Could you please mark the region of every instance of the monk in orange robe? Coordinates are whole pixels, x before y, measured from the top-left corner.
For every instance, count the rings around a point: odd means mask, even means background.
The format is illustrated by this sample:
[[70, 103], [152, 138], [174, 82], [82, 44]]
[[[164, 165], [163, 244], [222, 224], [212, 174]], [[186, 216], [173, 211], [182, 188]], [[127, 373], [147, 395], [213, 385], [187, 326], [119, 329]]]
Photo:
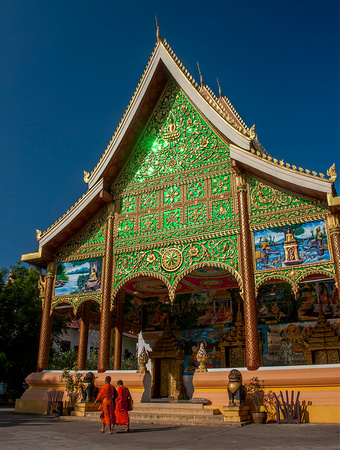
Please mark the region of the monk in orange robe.
[[100, 416], [102, 423], [102, 427], [100, 431], [105, 434], [105, 425], [108, 425], [109, 429], [109, 434], [112, 434], [114, 426], [116, 422], [115, 418], [114, 405], [114, 400], [115, 388], [110, 384], [111, 380], [110, 376], [105, 377], [105, 383], [100, 389], [97, 397], [94, 404], [98, 401], [102, 400], [102, 403], [98, 409], [102, 411]]
[[125, 431], [130, 432], [129, 423], [128, 404], [131, 397], [129, 389], [123, 386], [123, 381], [119, 380], [117, 383], [117, 391], [118, 397], [117, 397], [115, 413], [116, 419], [116, 425], [126, 425]]

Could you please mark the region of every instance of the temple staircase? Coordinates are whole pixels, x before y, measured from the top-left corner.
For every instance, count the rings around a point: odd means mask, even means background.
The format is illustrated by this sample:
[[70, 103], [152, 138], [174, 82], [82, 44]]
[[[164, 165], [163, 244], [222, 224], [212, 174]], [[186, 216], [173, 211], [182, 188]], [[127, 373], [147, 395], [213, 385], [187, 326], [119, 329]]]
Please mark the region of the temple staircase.
[[[203, 404], [197, 404], [186, 401], [170, 402], [166, 401], [154, 401], [142, 403], [135, 403], [133, 411], [129, 411], [130, 420], [131, 424], [151, 424], [184, 425], [209, 426], [239, 426], [243, 424], [237, 423], [224, 422], [224, 418], [219, 409], [206, 408]], [[79, 403], [72, 412], [70, 416], [62, 416], [59, 418], [81, 420], [100, 421], [100, 411], [98, 411], [98, 405]]]

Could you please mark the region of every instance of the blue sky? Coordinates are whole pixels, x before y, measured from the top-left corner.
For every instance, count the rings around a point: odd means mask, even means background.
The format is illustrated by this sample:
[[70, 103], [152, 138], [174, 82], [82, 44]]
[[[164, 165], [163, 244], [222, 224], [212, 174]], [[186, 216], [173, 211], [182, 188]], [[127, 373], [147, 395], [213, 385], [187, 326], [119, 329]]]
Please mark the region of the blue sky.
[[69, 209], [87, 190], [82, 176], [84, 170], [91, 172], [99, 160], [111, 138], [132, 96], [156, 42], [155, 11], [158, 16], [161, 32], [193, 77], [198, 81], [197, 64], [199, 60], [205, 83], [218, 95], [217, 76], [223, 91], [247, 125], [255, 124], [260, 142], [272, 156], [298, 166], [324, 173], [335, 162], [339, 173], [339, 3], [334, 0], [325, 2], [300, 0], [280, 2], [269, 1], [215, 2], [127, 2], [76, 0], [5, 0], [0, 3], [0, 131], [1, 145], [0, 190], [2, 194], [0, 268], [15, 264], [22, 254], [38, 251], [35, 229], [45, 230]]

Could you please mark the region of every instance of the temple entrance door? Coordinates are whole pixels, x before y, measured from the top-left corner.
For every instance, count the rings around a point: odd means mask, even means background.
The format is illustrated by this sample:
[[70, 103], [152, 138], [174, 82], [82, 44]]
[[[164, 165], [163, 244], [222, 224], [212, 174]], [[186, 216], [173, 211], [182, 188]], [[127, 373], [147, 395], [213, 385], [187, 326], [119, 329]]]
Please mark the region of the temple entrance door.
[[177, 371], [177, 367], [176, 360], [167, 358], [165, 358], [160, 360], [161, 372], [160, 377], [156, 378], [156, 383], [160, 381], [160, 397], [171, 397], [175, 395], [176, 385]]
[[160, 361], [161, 365], [160, 388], [160, 396], [163, 397], [167, 397], [172, 394], [171, 393], [171, 375], [170, 370], [171, 362], [173, 362], [169, 359], [163, 359]]

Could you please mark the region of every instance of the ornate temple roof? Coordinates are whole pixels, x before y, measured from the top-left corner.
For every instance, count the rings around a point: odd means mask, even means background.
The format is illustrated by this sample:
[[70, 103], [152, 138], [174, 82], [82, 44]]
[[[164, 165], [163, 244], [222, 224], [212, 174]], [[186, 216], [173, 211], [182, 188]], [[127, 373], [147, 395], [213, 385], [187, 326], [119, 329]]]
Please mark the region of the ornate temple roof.
[[[262, 147], [255, 132], [255, 124], [250, 128], [244, 123], [227, 97], [223, 96], [221, 90], [218, 98], [203, 81], [202, 75], [200, 85], [190, 74], [165, 40], [161, 39], [158, 31], [156, 44], [142, 76], [126, 110], [116, 130], [98, 163], [91, 173], [84, 172], [84, 180], [88, 185], [88, 190], [68, 211], [44, 232], [37, 231], [37, 238], [39, 242], [39, 252], [22, 256], [22, 260], [37, 265], [45, 265], [55, 250], [78, 231], [101, 209], [104, 204], [113, 201], [109, 191], [111, 185], [125, 164], [153, 110], [166, 84], [170, 79], [175, 81], [194, 105], [204, 116], [229, 146], [234, 169], [241, 172], [245, 170], [268, 181], [301, 194], [324, 199], [328, 196], [333, 205], [335, 192], [333, 184], [336, 179], [335, 165], [328, 170], [329, 180], [322, 174], [289, 164], [271, 157]], [[340, 210], [340, 202], [335, 202], [335, 208]]]

